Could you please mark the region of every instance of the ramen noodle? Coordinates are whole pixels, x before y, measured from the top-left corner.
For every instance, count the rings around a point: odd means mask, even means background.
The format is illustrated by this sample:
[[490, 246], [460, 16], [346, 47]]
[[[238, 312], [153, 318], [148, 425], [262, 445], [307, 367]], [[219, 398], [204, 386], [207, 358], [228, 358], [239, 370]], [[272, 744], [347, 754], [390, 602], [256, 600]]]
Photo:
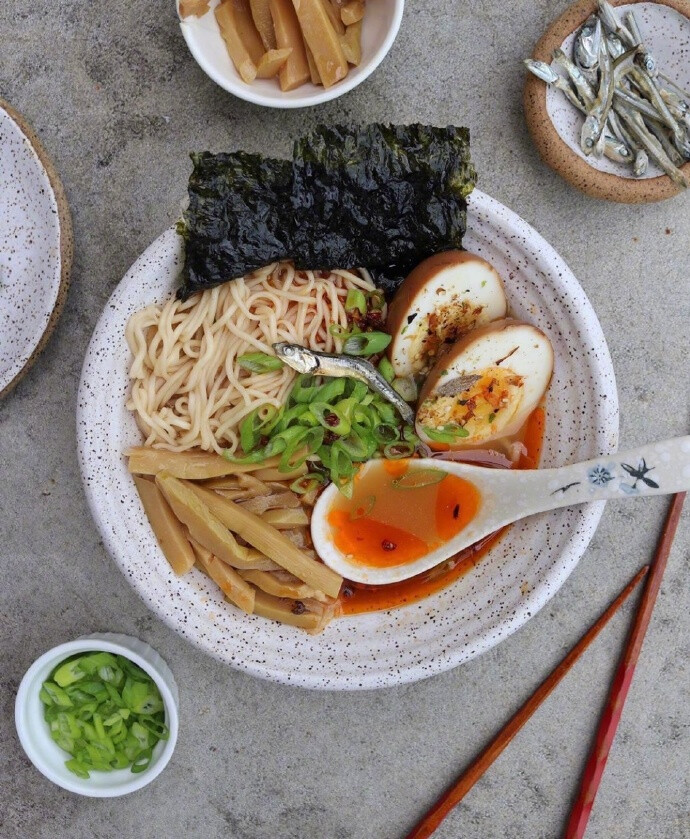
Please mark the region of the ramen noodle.
[[330, 272], [297, 271], [290, 263], [277, 263], [182, 301], [173, 299], [162, 305], [152, 305], [132, 315], [126, 327], [126, 338], [134, 359], [129, 370], [132, 386], [127, 406], [134, 413], [145, 438], [145, 445], [177, 452], [198, 448], [219, 453], [239, 449], [239, 423], [252, 411], [265, 405], [282, 406], [296, 375], [288, 366], [268, 373], [253, 373], [237, 365], [237, 358], [248, 352], [272, 353], [272, 344], [281, 341], [297, 343], [319, 351], [340, 352], [340, 341], [328, 331], [331, 324], [348, 327], [345, 302], [349, 289], [375, 290], [368, 273], [337, 270]]

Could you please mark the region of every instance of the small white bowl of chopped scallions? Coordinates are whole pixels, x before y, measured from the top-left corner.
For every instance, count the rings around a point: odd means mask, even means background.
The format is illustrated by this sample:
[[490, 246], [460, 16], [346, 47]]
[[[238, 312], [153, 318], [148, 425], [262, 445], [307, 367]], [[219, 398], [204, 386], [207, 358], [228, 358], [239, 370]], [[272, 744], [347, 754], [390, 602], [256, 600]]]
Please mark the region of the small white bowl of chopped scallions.
[[60, 645], [41, 656], [27, 671], [18, 689], [15, 708], [15, 721], [21, 744], [35, 767], [51, 781], [72, 792], [91, 797], [113, 797], [130, 793], [150, 783], [166, 766], [175, 747], [178, 729], [178, 691], [172, 674], [165, 662], [148, 644], [128, 636], [108, 633], [93, 635]]

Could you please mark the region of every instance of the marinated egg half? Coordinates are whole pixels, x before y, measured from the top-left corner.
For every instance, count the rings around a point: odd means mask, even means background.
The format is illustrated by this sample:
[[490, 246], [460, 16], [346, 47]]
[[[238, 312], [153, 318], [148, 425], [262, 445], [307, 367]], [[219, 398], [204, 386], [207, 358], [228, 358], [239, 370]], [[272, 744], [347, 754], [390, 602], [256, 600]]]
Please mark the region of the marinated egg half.
[[497, 272], [489, 263], [477, 256], [464, 251], [451, 250], [436, 254], [420, 263], [406, 278], [396, 293], [388, 311], [386, 331], [393, 336], [388, 354], [396, 376], [401, 378], [425, 374], [446, 350], [465, 334], [494, 320], [505, 317], [507, 304], [502, 282]]
[[420, 394], [416, 418], [416, 430], [421, 439], [433, 448], [434, 444], [451, 449], [482, 445], [490, 441], [515, 434], [525, 423], [545, 393], [553, 371], [553, 350], [547, 337], [536, 327], [507, 318], [474, 331], [452, 347], [430, 371]]

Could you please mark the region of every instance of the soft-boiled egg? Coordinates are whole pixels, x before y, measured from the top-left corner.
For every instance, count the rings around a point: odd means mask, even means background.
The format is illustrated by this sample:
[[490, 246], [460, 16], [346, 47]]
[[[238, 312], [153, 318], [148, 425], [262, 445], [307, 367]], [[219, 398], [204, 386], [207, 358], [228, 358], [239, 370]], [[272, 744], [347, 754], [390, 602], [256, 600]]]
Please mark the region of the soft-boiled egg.
[[506, 299], [500, 276], [488, 262], [466, 251], [450, 250], [436, 254], [420, 263], [406, 278], [397, 291], [388, 311], [385, 330], [393, 337], [388, 354], [396, 376], [402, 378], [426, 373], [445, 350], [465, 334], [492, 321], [506, 316]]
[[437, 443], [452, 448], [483, 445], [489, 441], [514, 435], [525, 423], [545, 392], [553, 372], [553, 352], [549, 339], [537, 327], [507, 318], [476, 330], [454, 345], [429, 372], [419, 398], [416, 419], [416, 431], [422, 440], [433, 447]]

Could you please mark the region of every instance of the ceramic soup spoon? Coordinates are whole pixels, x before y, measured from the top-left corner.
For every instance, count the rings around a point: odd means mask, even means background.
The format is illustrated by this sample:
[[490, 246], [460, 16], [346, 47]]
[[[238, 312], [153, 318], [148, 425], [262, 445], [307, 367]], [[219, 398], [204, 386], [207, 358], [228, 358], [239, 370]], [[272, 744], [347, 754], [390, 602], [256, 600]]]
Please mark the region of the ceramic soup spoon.
[[[558, 468], [530, 470], [495, 469], [438, 459], [417, 459], [406, 461], [409, 472], [423, 470], [441, 485], [439, 470], [474, 485], [479, 497], [476, 511], [465, 525], [445, 542], [435, 538], [422, 556], [395, 565], [395, 552], [392, 548], [383, 568], [378, 561], [367, 564], [366, 554], [354, 558], [354, 553], [346, 553], [337, 546], [337, 520], [331, 515], [338, 503], [339, 492], [334, 484], [329, 485], [320, 497], [314, 509], [311, 528], [315, 549], [327, 565], [348, 579], [369, 584], [383, 584], [401, 581], [428, 570], [509, 523], [552, 509], [596, 501], [676, 493], [690, 488], [690, 435], [655, 443], [628, 451]], [[392, 521], [389, 514], [387, 522], [401, 533], [415, 516], [415, 499], [407, 492], [397, 504], [398, 521]], [[363, 480], [370, 470], [386, 470], [388, 461], [372, 460], [361, 466], [357, 481]], [[368, 522], [378, 527], [375, 509], [361, 513], [357, 527], [364, 528]]]

